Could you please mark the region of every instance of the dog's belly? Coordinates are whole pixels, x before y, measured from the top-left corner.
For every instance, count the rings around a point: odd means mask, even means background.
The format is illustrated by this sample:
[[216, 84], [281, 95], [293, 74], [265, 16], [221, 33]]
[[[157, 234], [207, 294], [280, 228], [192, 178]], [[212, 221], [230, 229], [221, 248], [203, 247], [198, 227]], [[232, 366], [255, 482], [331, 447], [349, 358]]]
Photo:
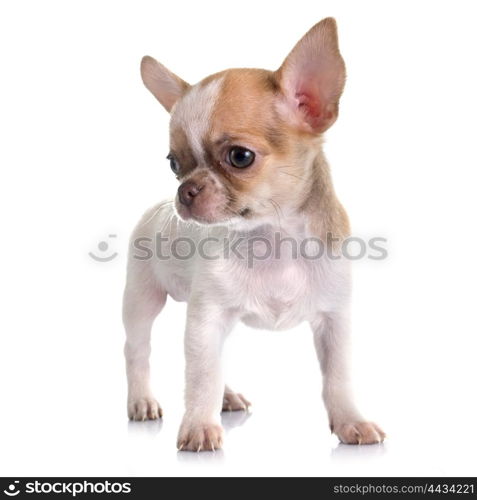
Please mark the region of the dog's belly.
[[189, 298], [190, 294], [190, 289], [191, 285], [190, 280], [178, 274], [173, 274], [168, 277], [168, 282], [166, 288], [169, 294], [175, 301], [180, 302], [187, 302]]
[[285, 302], [282, 303], [276, 302], [274, 303], [269, 303], [263, 306], [259, 312], [248, 311], [241, 316], [241, 321], [248, 326], [259, 329], [276, 330], [284, 330], [292, 328], [306, 319], [300, 308]]

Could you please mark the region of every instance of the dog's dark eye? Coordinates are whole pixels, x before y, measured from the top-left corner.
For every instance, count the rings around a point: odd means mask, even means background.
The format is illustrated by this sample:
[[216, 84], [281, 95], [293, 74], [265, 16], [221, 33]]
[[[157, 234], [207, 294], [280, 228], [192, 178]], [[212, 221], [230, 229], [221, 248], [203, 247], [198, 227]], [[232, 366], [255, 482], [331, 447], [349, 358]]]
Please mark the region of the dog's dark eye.
[[166, 158], [169, 160], [171, 169], [174, 174], [177, 174], [179, 170], [179, 165], [177, 161], [173, 155], [171, 154], [169, 154]]
[[228, 153], [228, 160], [231, 165], [237, 168], [244, 168], [249, 167], [253, 163], [255, 158], [255, 154], [251, 151], [243, 147], [235, 146], [230, 149]]

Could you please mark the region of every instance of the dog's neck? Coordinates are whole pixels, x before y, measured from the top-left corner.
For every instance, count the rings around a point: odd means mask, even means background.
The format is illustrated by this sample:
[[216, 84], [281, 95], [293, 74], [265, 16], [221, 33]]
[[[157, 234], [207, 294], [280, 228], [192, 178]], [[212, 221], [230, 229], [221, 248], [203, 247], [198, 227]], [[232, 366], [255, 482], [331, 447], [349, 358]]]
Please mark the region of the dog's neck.
[[349, 235], [349, 223], [346, 213], [338, 199], [335, 192], [331, 176], [330, 169], [321, 147], [320, 147], [314, 158], [310, 169], [311, 175], [310, 187], [307, 194], [304, 198], [299, 210], [302, 215], [307, 221], [308, 227], [312, 235], [324, 240], [329, 236], [342, 240]]
[[242, 223], [235, 224], [228, 230], [250, 237], [260, 234], [280, 233], [286, 236], [297, 234], [319, 238], [324, 242], [331, 237], [340, 241], [349, 235], [349, 225], [347, 216], [335, 193], [328, 164], [320, 145], [305, 158], [310, 162], [308, 170], [309, 176], [304, 183], [302, 194], [294, 204], [288, 205], [276, 204], [275, 216]]

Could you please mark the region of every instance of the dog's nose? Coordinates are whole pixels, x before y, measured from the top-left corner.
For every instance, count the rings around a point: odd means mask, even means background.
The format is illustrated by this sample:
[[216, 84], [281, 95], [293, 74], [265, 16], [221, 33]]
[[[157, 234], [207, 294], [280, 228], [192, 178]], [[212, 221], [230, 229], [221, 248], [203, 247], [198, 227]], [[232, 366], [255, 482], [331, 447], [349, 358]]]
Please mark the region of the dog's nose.
[[180, 185], [178, 191], [179, 199], [180, 203], [186, 206], [191, 206], [195, 198], [203, 188], [205, 186], [198, 185], [195, 181], [189, 180]]

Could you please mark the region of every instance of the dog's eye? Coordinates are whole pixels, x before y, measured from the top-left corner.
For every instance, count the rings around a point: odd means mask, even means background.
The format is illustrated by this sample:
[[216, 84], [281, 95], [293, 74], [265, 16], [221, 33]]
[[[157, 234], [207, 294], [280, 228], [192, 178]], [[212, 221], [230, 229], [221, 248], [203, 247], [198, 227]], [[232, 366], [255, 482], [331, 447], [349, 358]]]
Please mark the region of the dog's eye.
[[174, 174], [177, 174], [179, 170], [179, 165], [177, 161], [173, 155], [171, 154], [170, 154], [165, 158], [168, 159], [170, 163], [170, 167]]
[[228, 153], [228, 157], [227, 158], [229, 163], [233, 166], [237, 168], [244, 168], [248, 167], [253, 163], [255, 158], [255, 154], [251, 151], [243, 147], [235, 146], [230, 149]]

